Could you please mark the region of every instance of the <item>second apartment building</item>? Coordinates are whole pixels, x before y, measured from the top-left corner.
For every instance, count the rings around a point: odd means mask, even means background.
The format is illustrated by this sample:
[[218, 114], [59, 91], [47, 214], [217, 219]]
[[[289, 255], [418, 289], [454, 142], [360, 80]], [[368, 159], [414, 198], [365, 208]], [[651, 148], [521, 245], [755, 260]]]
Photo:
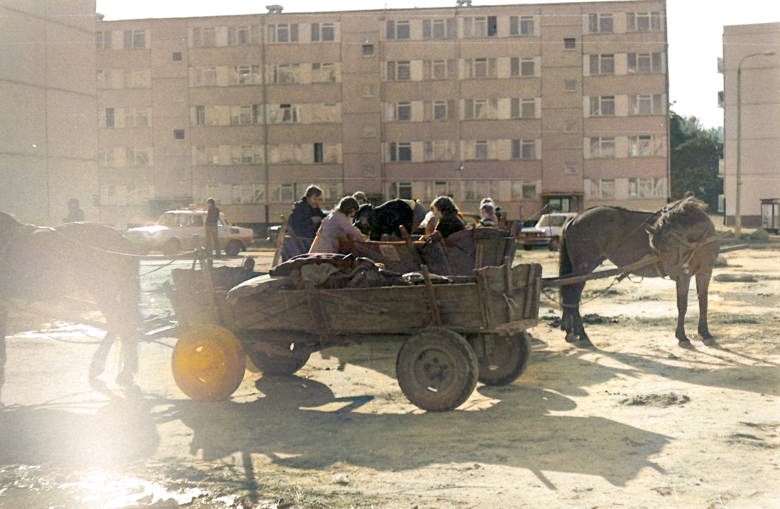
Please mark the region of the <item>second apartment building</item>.
[[451, 194], [462, 209], [473, 212], [482, 196], [493, 196], [512, 219], [534, 217], [544, 206], [577, 211], [602, 202], [652, 210], [665, 202], [668, 192], [667, 38], [664, 0], [304, 13], [279, 13], [219, 17], [99, 21], [97, 26], [100, 204], [104, 221], [119, 224], [144, 221], [167, 207], [203, 202], [212, 195], [236, 223], [276, 223], [311, 182], [324, 188], [328, 207], [345, 194], [362, 189], [378, 198], [415, 198], [425, 203], [441, 194]]

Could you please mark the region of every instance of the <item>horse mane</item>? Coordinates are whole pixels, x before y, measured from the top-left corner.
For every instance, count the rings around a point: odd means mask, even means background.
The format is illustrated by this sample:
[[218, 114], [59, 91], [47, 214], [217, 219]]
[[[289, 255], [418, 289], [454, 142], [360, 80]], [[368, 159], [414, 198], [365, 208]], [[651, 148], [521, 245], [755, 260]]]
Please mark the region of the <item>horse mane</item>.
[[657, 218], [654, 223], [653, 228], [657, 233], [669, 228], [686, 228], [704, 220], [708, 222], [709, 218], [707, 214], [708, 207], [706, 203], [692, 196], [688, 196], [670, 203], [666, 205], [657, 212]]

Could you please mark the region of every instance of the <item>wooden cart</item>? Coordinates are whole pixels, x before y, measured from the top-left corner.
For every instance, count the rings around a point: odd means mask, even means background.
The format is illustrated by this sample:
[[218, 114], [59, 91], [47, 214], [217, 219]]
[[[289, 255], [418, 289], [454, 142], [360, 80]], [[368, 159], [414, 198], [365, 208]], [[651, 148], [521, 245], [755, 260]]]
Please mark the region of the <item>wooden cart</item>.
[[203, 263], [200, 269], [173, 271], [173, 288], [169, 295], [182, 331], [174, 350], [172, 363], [174, 378], [183, 392], [194, 399], [215, 400], [227, 398], [239, 385], [244, 375], [245, 355], [266, 375], [292, 374], [306, 363], [311, 353], [331, 346], [397, 339], [403, 339], [396, 361], [396, 374], [401, 389], [412, 403], [426, 410], [439, 411], [455, 409], [469, 397], [479, 380], [486, 384], [499, 385], [511, 383], [525, 370], [530, 352], [529, 337], [525, 330], [537, 324], [541, 283], [541, 265], [537, 264], [477, 268], [470, 277], [458, 277], [441, 284], [424, 270], [418, 284], [349, 288], [294, 288], [289, 277], [259, 276], [232, 287], [236, 277], [226, 272], [242, 269], [212, 269]]

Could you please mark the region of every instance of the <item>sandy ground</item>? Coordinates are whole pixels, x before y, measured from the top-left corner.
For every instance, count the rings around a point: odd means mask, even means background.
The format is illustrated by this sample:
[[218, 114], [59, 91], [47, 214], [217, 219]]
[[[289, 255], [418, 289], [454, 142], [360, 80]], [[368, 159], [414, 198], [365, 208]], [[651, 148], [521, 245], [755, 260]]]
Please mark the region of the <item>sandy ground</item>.
[[[89, 359], [101, 334], [99, 318], [71, 302], [52, 309], [14, 313], [8, 348], [9, 363], [0, 419], [0, 507], [281, 507], [493, 508], [500, 507], [593, 508], [770, 508], [780, 506], [780, 317], [780, 246], [767, 244], [725, 253], [726, 266], [717, 269], [710, 293], [710, 326], [719, 346], [706, 347], [695, 336], [697, 312], [693, 288], [687, 324], [696, 349], [679, 349], [673, 333], [676, 314], [673, 283], [667, 280], [624, 281], [613, 285], [611, 279], [589, 283], [582, 313], [588, 315], [587, 329], [597, 349], [583, 351], [567, 344], [557, 326], [556, 294], [544, 295], [528, 370], [513, 384], [502, 387], [479, 386], [470, 399], [455, 412], [425, 413], [407, 402], [393, 377], [397, 343], [375, 343], [318, 352], [296, 376], [273, 379], [249, 372], [231, 401], [198, 404], [187, 399], [175, 385], [169, 368], [172, 338], [142, 343], [138, 391], [123, 392], [113, 382], [119, 360], [113, 352], [103, 388], [91, 387], [86, 381]], [[159, 289], [167, 275], [163, 269], [144, 279], [146, 313], [162, 313], [167, 304]], [[518, 260], [542, 262], [545, 276], [555, 275], [556, 253], [520, 252]], [[269, 252], [255, 252], [260, 270], [270, 261]], [[78, 316], [89, 325], [74, 325]]]

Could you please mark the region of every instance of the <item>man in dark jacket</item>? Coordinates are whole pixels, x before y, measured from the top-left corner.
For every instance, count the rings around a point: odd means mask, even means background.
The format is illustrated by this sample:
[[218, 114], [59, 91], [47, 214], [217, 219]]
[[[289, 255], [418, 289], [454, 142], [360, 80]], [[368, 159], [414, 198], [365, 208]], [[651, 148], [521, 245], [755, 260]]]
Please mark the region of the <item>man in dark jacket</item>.
[[285, 260], [297, 254], [308, 252], [319, 227], [322, 219], [325, 215], [321, 209], [322, 197], [322, 190], [318, 187], [314, 185], [310, 185], [306, 190], [305, 194], [299, 201], [294, 204], [288, 223], [288, 233], [294, 234], [295, 242], [285, 242], [282, 254]]

